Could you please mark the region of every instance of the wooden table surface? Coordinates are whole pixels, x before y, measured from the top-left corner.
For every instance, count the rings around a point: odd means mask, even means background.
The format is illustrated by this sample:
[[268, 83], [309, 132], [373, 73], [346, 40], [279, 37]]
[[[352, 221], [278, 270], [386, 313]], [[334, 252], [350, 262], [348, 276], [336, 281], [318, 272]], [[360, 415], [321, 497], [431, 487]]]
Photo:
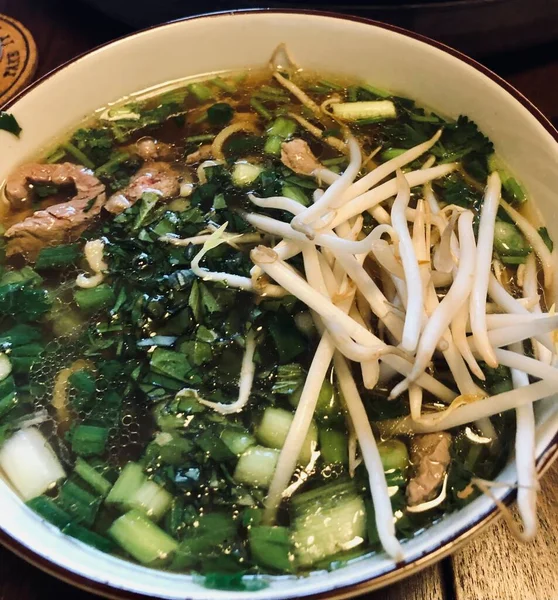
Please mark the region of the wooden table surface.
[[[521, 546], [512, 538], [503, 522], [493, 525], [455, 555], [397, 585], [368, 595], [366, 600], [558, 600], [558, 461], [543, 478], [540, 502], [540, 530], [535, 543]], [[86, 50], [127, 33], [128, 28], [88, 9], [75, 2], [60, 0], [0, 0], [0, 12], [19, 20], [33, 33], [39, 49], [39, 76]], [[558, 126], [558, 41], [543, 46], [483, 59], [484, 63], [509, 81], [531, 100]], [[96, 596], [72, 588], [32, 567], [6, 550], [0, 548], [0, 600], [49, 600], [54, 599], [95, 600]]]

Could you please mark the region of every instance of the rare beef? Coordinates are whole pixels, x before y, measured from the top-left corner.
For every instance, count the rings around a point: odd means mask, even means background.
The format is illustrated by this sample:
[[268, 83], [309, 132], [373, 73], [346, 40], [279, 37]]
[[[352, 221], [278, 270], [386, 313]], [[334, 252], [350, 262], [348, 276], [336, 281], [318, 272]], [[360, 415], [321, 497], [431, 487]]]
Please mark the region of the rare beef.
[[178, 196], [180, 189], [180, 175], [170, 164], [163, 162], [147, 162], [132, 178], [128, 186], [112, 195], [105, 205], [105, 209], [113, 214], [119, 214], [137, 202], [145, 192], [153, 192], [160, 195], [161, 199], [166, 200]]
[[420, 435], [413, 437], [411, 448], [411, 460], [413, 464], [414, 473], [407, 487], [407, 501], [410, 506], [415, 506], [434, 498], [444, 479], [451, 459], [450, 455], [451, 435], [446, 432]]
[[54, 205], [44, 210], [40, 210], [9, 228], [4, 235], [8, 239], [7, 256], [21, 254], [29, 261], [33, 262], [42, 248], [46, 246], [54, 246], [76, 240], [96, 218], [106, 200], [105, 187], [89, 170], [82, 166], [69, 163], [61, 164], [32, 164], [24, 165], [15, 171], [6, 184], [6, 195], [13, 209], [19, 210], [28, 206], [28, 199], [31, 193], [29, 184], [51, 184], [57, 186], [74, 185], [76, 193], [71, 200]]

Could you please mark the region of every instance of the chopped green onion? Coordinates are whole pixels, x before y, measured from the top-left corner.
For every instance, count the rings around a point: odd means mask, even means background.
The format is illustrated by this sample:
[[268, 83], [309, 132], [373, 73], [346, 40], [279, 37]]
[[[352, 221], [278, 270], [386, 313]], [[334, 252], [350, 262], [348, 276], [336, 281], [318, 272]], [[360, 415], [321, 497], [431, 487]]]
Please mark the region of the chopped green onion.
[[388, 161], [397, 157], [405, 153], [406, 151], [405, 149], [391, 148], [390, 148], [381, 152], [380, 157], [383, 161]]
[[288, 118], [282, 117], [278, 117], [268, 129], [266, 133], [270, 136], [277, 136], [283, 139], [287, 139], [295, 134], [297, 130], [297, 126], [296, 122]]
[[37, 496], [26, 503], [30, 508], [46, 520], [61, 529], [68, 525], [72, 520], [72, 516], [55, 503], [52, 499], [46, 496]]
[[45, 160], [45, 162], [50, 164], [59, 162], [66, 154], [66, 151], [61, 147], [59, 147], [48, 155]]
[[365, 83], [360, 85], [360, 88], [373, 95], [380, 98], [388, 98], [394, 95], [387, 91], [373, 86]]
[[338, 430], [327, 427], [328, 428], [320, 428], [319, 433], [319, 442], [323, 460], [329, 464], [348, 464], [348, 440], [346, 434]]
[[168, 562], [178, 547], [178, 543], [139, 511], [133, 509], [116, 520], [108, 530], [110, 537], [139, 562], [146, 565], [159, 565]]
[[272, 113], [256, 98], [252, 97], [250, 101], [250, 104], [264, 119], [269, 120], [273, 117]]
[[61, 148], [63, 148], [66, 152], [74, 157], [79, 163], [88, 168], [94, 169], [95, 165], [85, 154], [70, 142], [69, 141], [61, 144]]
[[48, 247], [42, 248], [37, 258], [35, 265], [35, 269], [55, 269], [68, 266], [74, 263], [81, 253], [78, 244], [72, 244], [70, 245], [63, 245], [52, 247]]
[[111, 159], [104, 164], [97, 168], [95, 172], [96, 176], [100, 177], [104, 175], [108, 175], [112, 172], [119, 166], [130, 158], [129, 154], [125, 152], [117, 152]]
[[198, 101], [202, 102], [206, 102], [214, 97], [212, 90], [206, 85], [202, 83], [193, 83], [188, 86], [188, 90], [196, 97]]
[[67, 480], [61, 487], [59, 492], [58, 501], [61, 505], [63, 509], [69, 513], [77, 523], [82, 523], [88, 526], [93, 525], [103, 498], [94, 495], [82, 488], [71, 480]]
[[268, 102], [272, 102], [280, 104], [287, 103], [289, 102], [289, 98], [284, 96], [279, 96], [272, 94], [266, 93], [262, 91], [259, 91], [254, 93], [252, 97], [259, 100]]
[[115, 301], [114, 293], [111, 287], [107, 284], [102, 284], [93, 288], [85, 289], [78, 289], [74, 291], [74, 299], [77, 305], [83, 310], [90, 312], [94, 312], [113, 305]]
[[266, 154], [275, 155], [277, 156], [281, 154], [281, 147], [283, 142], [282, 138], [276, 135], [271, 135], [267, 137], [266, 142], [264, 146], [264, 151]]
[[326, 166], [334, 166], [347, 164], [347, 158], [343, 156], [342, 157], [338, 157], [334, 158], [326, 159], [322, 161], [322, 164]]
[[78, 475], [93, 489], [104, 497], [108, 494], [112, 486], [113, 485], [93, 467], [90, 464], [80, 457], [78, 457], [75, 465], [74, 472]]
[[199, 135], [191, 136], [185, 138], [185, 142], [191, 143], [206, 142], [211, 141], [216, 137], [215, 134], [201, 134]]
[[107, 428], [93, 425], [89, 425], [79, 424], [73, 431], [71, 436], [72, 450], [77, 454], [83, 456], [101, 455], [105, 450], [109, 432]]
[[229, 81], [225, 80], [221, 77], [217, 77], [211, 81], [211, 83], [230, 94], [237, 92], [237, 87]]
[[282, 88], [266, 85], [262, 85], [260, 89], [261, 91], [271, 95], [283, 97], [287, 97], [288, 99], [288, 93]]
[[62, 529], [62, 533], [78, 540], [103, 552], [110, 553], [114, 551], [114, 545], [112, 541], [96, 533], [91, 531], [84, 527], [75, 523], [70, 523]]
[[19, 138], [22, 129], [15, 117], [11, 114], [0, 110], [0, 129], [8, 132]]
[[251, 554], [253, 559], [257, 565], [274, 569], [281, 572], [292, 571], [294, 563], [294, 555], [289, 531], [286, 527], [270, 526], [256, 526], [249, 529], [249, 541]]
[[292, 199], [304, 206], [309, 206], [310, 202], [308, 198], [304, 192], [300, 187], [284, 184], [282, 188], [282, 192], [285, 197]]

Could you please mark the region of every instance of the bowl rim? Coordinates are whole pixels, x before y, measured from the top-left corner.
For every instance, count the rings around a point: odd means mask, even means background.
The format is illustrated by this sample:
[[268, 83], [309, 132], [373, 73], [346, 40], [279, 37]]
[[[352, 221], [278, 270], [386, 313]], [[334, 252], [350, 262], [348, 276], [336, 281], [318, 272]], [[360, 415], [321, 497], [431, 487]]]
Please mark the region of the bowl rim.
[[[99, 45], [68, 60], [41, 76], [19, 92], [0, 107], [4, 112], [35, 88], [58, 72], [88, 56], [108, 46], [155, 29], [161, 29], [183, 22], [227, 16], [241, 16], [245, 14], [289, 14], [329, 18], [360, 23], [387, 30], [424, 43], [454, 57], [472, 67], [495, 82], [531, 113], [558, 144], [558, 130], [550, 121], [530, 100], [504, 79], [476, 60], [464, 53], [429, 37], [398, 26], [360, 16], [313, 9], [265, 8], [247, 8], [210, 12], [184, 17], [133, 31]], [[495, 504], [470, 525], [459, 529], [446, 543], [412, 562], [395, 568], [378, 576], [327, 591], [306, 595], [306, 600], [344, 600], [379, 589], [409, 576], [441, 560], [463, 546], [502, 515]], [[0, 544], [33, 566], [66, 583], [83, 590], [116, 600], [147, 600], [153, 597], [141, 593], [115, 587], [109, 584], [94, 580], [72, 571], [40, 555], [31, 548], [16, 540], [0, 526]], [[558, 457], [558, 430], [537, 460], [537, 472], [541, 477]], [[503, 496], [502, 501], [508, 506], [515, 500], [517, 493], [513, 488]]]

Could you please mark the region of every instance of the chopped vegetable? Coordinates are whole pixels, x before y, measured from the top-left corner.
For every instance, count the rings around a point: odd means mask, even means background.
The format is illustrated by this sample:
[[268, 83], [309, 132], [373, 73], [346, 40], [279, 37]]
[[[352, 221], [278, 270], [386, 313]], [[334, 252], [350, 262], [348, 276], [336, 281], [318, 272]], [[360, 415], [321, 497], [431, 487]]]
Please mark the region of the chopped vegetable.
[[11, 483], [24, 500], [28, 501], [51, 489], [62, 479], [67, 475], [51, 446], [37, 428], [30, 427], [21, 430], [16, 433], [4, 443], [0, 449], [0, 467], [6, 475]]
[[331, 104], [332, 111], [335, 116], [343, 120], [352, 122], [359, 121], [365, 121], [372, 122], [371, 120], [378, 122], [388, 119], [395, 119], [397, 116], [397, 111], [394, 102], [387, 100], [381, 100], [377, 101], [366, 101]]
[[111, 526], [108, 531], [109, 536], [120, 546], [140, 563], [151, 566], [162, 565], [169, 562], [178, 547], [178, 543], [139, 511], [132, 510], [117, 519]]
[[15, 117], [10, 113], [4, 111], [0, 111], [0, 129], [8, 132], [12, 134], [18, 138], [22, 130], [19, 124]]
[[278, 460], [279, 450], [268, 448], [261, 446], [252, 446], [245, 451], [239, 458], [234, 474], [234, 478], [237, 482], [256, 487], [267, 488], [270, 482]]

